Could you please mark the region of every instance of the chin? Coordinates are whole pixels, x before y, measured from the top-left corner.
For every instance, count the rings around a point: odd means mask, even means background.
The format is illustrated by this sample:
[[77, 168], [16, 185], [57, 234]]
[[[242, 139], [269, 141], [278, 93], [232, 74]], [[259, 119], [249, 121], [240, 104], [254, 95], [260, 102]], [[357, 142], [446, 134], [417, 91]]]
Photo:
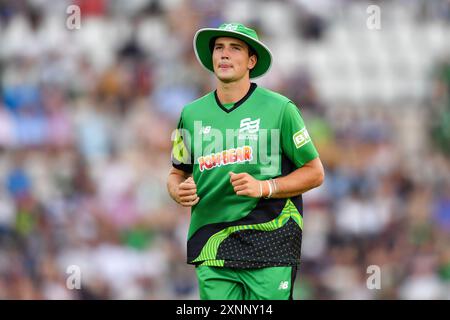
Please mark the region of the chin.
[[227, 83], [235, 81], [235, 78], [232, 76], [226, 76], [222, 75], [218, 74], [220, 75], [216, 75], [219, 80], [225, 83]]

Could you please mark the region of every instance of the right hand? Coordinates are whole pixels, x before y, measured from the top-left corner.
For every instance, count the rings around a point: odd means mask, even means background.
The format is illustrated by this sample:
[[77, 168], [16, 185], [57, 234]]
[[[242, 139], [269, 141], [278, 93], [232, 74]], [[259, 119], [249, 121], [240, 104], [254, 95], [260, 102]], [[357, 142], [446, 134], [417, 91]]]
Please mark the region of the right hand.
[[178, 200], [177, 202], [181, 205], [185, 207], [191, 207], [196, 204], [197, 204], [200, 198], [199, 197], [198, 198], [196, 185], [192, 177], [189, 177], [183, 182], [178, 186], [178, 190], [177, 195]]

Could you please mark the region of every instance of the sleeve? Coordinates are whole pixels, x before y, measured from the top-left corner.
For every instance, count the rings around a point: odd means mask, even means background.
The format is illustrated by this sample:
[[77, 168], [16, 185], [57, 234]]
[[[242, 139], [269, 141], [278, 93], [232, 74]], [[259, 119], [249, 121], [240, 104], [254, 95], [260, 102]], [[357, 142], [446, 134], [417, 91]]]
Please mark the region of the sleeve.
[[172, 166], [177, 169], [184, 171], [188, 173], [192, 173], [193, 169], [193, 165], [191, 153], [190, 142], [190, 135], [188, 131], [184, 126], [183, 121], [183, 115], [181, 115], [176, 129], [172, 134], [172, 141], [173, 143], [171, 155]]
[[300, 111], [295, 104], [289, 101], [286, 106], [281, 121], [281, 145], [283, 153], [299, 168], [308, 162], [318, 157], [319, 155], [310, 137], [306, 128], [302, 117]]

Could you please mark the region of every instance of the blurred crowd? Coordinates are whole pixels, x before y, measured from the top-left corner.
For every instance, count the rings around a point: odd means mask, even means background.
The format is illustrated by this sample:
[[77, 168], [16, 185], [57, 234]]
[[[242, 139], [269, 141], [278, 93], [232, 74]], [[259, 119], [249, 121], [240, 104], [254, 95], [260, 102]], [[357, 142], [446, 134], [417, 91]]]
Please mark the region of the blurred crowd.
[[[166, 180], [170, 167], [171, 135], [183, 105], [215, 88], [214, 78], [197, 63], [192, 46], [192, 36], [201, 27], [214, 27], [225, 21], [240, 21], [255, 27], [262, 38], [269, 42], [279, 35], [294, 47], [297, 40], [306, 45], [324, 41], [332, 18], [327, 10], [339, 4], [341, 18], [357, 1], [319, 1], [315, 6], [300, 0], [270, 1], [135, 0], [131, 1], [96, 0], [70, 1], [31, 0], [27, 1], [0, 1], [0, 299], [199, 299], [194, 269], [186, 263], [186, 239], [190, 211], [175, 204], [166, 193]], [[282, 71], [275, 65], [267, 76], [254, 82], [290, 97], [299, 106], [326, 169], [326, 183], [304, 195], [305, 206], [302, 263], [297, 276], [294, 299], [450, 299], [450, 58], [434, 61], [428, 75], [429, 91], [421, 99], [381, 107], [377, 105], [346, 105], [344, 101], [333, 103], [322, 99], [311, 71], [306, 67]], [[450, 29], [450, 1], [417, 1], [408, 1], [408, 7], [418, 21], [439, 21]], [[276, 14], [275, 6], [292, 13], [293, 29], [281, 35], [272, 33], [270, 14]], [[73, 3], [81, 8], [81, 28], [72, 30], [66, 25], [67, 9]], [[381, 288], [368, 289], [368, 266], [378, 266], [381, 272]], [[245, 12], [237, 10], [243, 4], [265, 8], [259, 17], [246, 18]], [[71, 288], [74, 267], [81, 277], [81, 288]]]

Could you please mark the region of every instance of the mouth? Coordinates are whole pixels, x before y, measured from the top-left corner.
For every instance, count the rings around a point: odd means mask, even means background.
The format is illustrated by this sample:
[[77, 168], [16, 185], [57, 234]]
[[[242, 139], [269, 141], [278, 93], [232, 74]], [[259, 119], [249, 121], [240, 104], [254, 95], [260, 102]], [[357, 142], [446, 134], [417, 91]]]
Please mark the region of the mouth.
[[231, 69], [232, 67], [231, 65], [227, 64], [219, 64], [219, 69], [226, 70]]

